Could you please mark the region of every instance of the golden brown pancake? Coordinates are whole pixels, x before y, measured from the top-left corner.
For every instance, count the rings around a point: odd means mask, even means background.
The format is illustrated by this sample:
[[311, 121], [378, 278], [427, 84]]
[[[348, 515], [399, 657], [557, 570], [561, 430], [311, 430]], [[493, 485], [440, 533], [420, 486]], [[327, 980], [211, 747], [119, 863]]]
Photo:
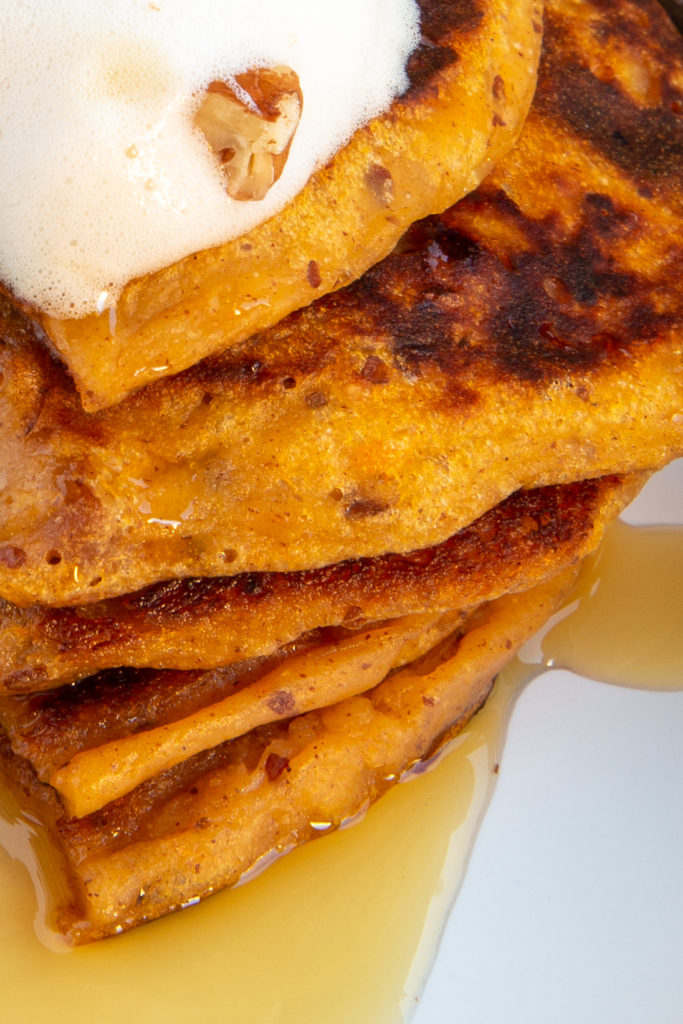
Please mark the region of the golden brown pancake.
[[[236, 601], [227, 600], [222, 622], [206, 617], [216, 643], [222, 624], [247, 648], [247, 657], [210, 670], [190, 671], [118, 668], [47, 691], [0, 698], [0, 722], [5, 740], [1, 754], [8, 774], [39, 802], [72, 875], [76, 905], [60, 925], [77, 941], [86, 941], [141, 922], [234, 881], [256, 862], [311, 836], [310, 822], [328, 822], [331, 829], [352, 816], [415, 760], [422, 758], [481, 703], [496, 672], [566, 595], [575, 575], [575, 562], [597, 545], [605, 525], [633, 495], [643, 480], [608, 478], [517, 494], [442, 548], [341, 566], [301, 579], [237, 580]], [[249, 635], [259, 644], [262, 596], [285, 621], [307, 588], [323, 595], [312, 599], [315, 614], [357, 600], [354, 615], [416, 607], [417, 613], [349, 627], [323, 625], [273, 652], [249, 648]], [[177, 821], [178, 801], [195, 805], [192, 831], [211, 831], [209, 876], [192, 877], [198, 853], [194, 842], [187, 843], [188, 820]], [[130, 912], [130, 870], [146, 894], [161, 888], [137, 915]], [[133, 622], [154, 596], [132, 595]], [[167, 622], [183, 614], [184, 602], [177, 599], [163, 610]], [[228, 820], [236, 831], [216, 848], [213, 839]], [[472, 608], [480, 597], [497, 595], [512, 586], [521, 591]], [[272, 785], [287, 771], [286, 807]], [[97, 611], [97, 605], [74, 611], [82, 617], [81, 637], [87, 634], [88, 610]], [[104, 629], [116, 624], [111, 601]], [[333, 764], [317, 759], [331, 745]], [[338, 813], [329, 818], [330, 800], [338, 801]], [[165, 633], [168, 648], [174, 648], [172, 629]], [[169, 853], [168, 824], [174, 834]]]
[[75, 942], [84, 942], [120, 932], [206, 896], [297, 845], [348, 822], [382, 794], [412, 764], [431, 755], [485, 700], [498, 670], [551, 613], [571, 585], [572, 571], [538, 587], [484, 606], [433, 651], [389, 675], [379, 685], [327, 707], [261, 727], [193, 757], [156, 776], [95, 813], [79, 818], [66, 816], [53, 788], [39, 782], [29, 762], [13, 753], [7, 737], [0, 731], [0, 759], [14, 786], [50, 829], [72, 883], [72, 905], [62, 908], [58, 927]]
[[[387, 673], [423, 655], [468, 618], [471, 608], [511, 591], [525, 590], [555, 576], [594, 549], [605, 528], [643, 484], [642, 474], [625, 480], [611, 477], [516, 494], [439, 548], [339, 565], [319, 572], [213, 581], [181, 581], [176, 588], [159, 587], [116, 601], [74, 609], [44, 609], [45, 639], [35, 627], [41, 608], [24, 615], [24, 648], [49, 653], [44, 639], [51, 640], [52, 652], [69, 651], [73, 668], [63, 681], [15, 663], [5, 680], [14, 694], [0, 699], [0, 724], [7, 732], [15, 753], [29, 759], [39, 778], [56, 788], [70, 814], [83, 817], [189, 757], [274, 720], [288, 719], [375, 687]], [[139, 637], [143, 664], [181, 665], [185, 671], [122, 668]], [[12, 641], [22, 620], [21, 609], [5, 621], [3, 645], [11, 659]], [[32, 682], [33, 688], [51, 685], [56, 689], [18, 696]], [[92, 675], [102, 665], [115, 668]], [[77, 687], [72, 680], [88, 675]]]
[[517, 490], [660, 466], [683, 451], [682, 263], [682, 69], [679, 37], [656, 4], [576, 4], [556, 0], [547, 12], [545, 53], [535, 105], [518, 146], [470, 198], [411, 229], [398, 250], [350, 287], [328, 296], [257, 336], [133, 396], [113, 409], [86, 415], [67, 375], [48, 356], [29, 321], [5, 305], [2, 316], [0, 445], [5, 455], [0, 554], [0, 593], [15, 604], [80, 604], [134, 591], [161, 580], [266, 571], [288, 572], [439, 544]]
[[468, 612], [457, 610], [444, 613], [423, 613], [370, 624], [354, 630], [327, 629], [311, 632], [269, 658], [253, 659], [203, 673], [140, 673], [133, 670], [97, 674], [76, 687], [64, 687], [42, 694], [0, 699], [0, 722], [7, 731], [14, 751], [28, 758], [41, 781], [47, 781], [56, 789], [68, 814], [78, 817], [94, 812], [153, 777], [199, 753], [272, 722], [290, 719], [374, 688], [387, 674], [421, 657], [462, 626]]
[[[624, 479], [612, 477], [518, 493], [442, 546], [413, 553], [346, 563], [315, 572], [216, 580], [179, 581], [176, 587], [159, 586], [137, 595], [76, 609], [7, 609], [2, 639], [8, 667], [3, 684], [14, 694], [0, 699], [0, 725], [7, 730], [14, 751], [29, 759], [39, 778], [57, 789], [69, 813], [79, 817], [92, 812], [190, 756], [274, 720], [297, 716], [375, 687], [387, 673], [419, 657], [462, 624], [473, 607], [511, 591], [525, 590], [555, 576], [594, 549], [605, 528], [643, 484], [643, 474]], [[25, 651], [52, 655], [59, 668], [59, 651], [70, 652], [71, 670], [63, 680], [40, 665], [32, 671], [12, 656], [12, 641], [21, 634]], [[140, 664], [162, 666], [162, 670], [124, 668], [134, 657], [137, 640]], [[18, 696], [31, 685], [57, 689]], [[42, 615], [45, 637], [36, 629]]]
[[[0, 588], [4, 596], [5, 686], [17, 691], [0, 699], [0, 757], [8, 776], [50, 830], [72, 883], [72, 905], [63, 909], [59, 927], [77, 943], [114, 934], [231, 885], [295, 845], [353, 819], [414, 764], [432, 756], [485, 700], [495, 675], [568, 595], [576, 567], [647, 471], [683, 451], [681, 332], [681, 56], [674, 31], [654, 3], [550, 0], [538, 97], [518, 146], [472, 196], [411, 228], [396, 251], [350, 288], [337, 292], [229, 351], [133, 395], [116, 408], [87, 415], [67, 375], [52, 361], [32, 323], [9, 305], [2, 306], [4, 395], [0, 428], [6, 459]], [[162, 658], [207, 657], [213, 641], [215, 666], [151, 668]], [[19, 691], [52, 686], [109, 665], [92, 677], [39, 693]]]
[[[581, 558], [596, 546], [606, 526], [632, 498], [643, 482], [642, 475], [627, 478], [609, 477], [516, 493], [441, 545], [406, 553], [351, 560], [321, 569], [289, 573], [255, 573], [226, 577], [167, 581], [131, 595], [77, 607], [33, 606], [24, 610], [0, 601], [0, 691], [15, 694], [68, 684], [102, 670], [124, 666], [190, 670], [205, 670], [270, 655], [314, 629], [333, 626], [358, 628], [365, 623], [421, 612], [471, 607], [510, 591], [529, 588], [563, 566]], [[168, 680], [169, 690], [178, 685], [175, 675]]]
[[182, 369], [249, 336], [324, 293], [352, 281], [391, 250], [405, 228], [416, 218], [441, 210], [472, 190], [515, 141], [527, 112], [535, 84], [542, 18], [542, 0], [420, 0], [422, 41], [408, 62], [409, 87], [387, 112], [360, 131], [326, 166], [316, 173], [289, 206], [261, 226], [216, 249], [199, 253], [157, 273], [130, 283], [112, 314], [67, 321], [45, 320], [44, 325], [54, 345], [73, 373], [85, 407], [91, 410], [111, 405], [146, 383]]

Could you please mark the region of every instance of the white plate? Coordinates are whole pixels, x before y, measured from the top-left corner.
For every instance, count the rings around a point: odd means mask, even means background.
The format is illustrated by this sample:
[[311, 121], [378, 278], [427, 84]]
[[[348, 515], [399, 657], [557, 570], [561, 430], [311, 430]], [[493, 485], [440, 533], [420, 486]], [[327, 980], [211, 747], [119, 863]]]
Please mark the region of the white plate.
[[[464, 883], [451, 914], [434, 967], [412, 1024], [605, 1024], [616, 1020], [623, 1024], [679, 1024], [683, 1017], [683, 806], [683, 693], [648, 692], [595, 683], [563, 671], [552, 671], [528, 686], [517, 702], [508, 731], [497, 786], [476, 843]], [[683, 459], [652, 479], [624, 518], [633, 523], [683, 523]]]

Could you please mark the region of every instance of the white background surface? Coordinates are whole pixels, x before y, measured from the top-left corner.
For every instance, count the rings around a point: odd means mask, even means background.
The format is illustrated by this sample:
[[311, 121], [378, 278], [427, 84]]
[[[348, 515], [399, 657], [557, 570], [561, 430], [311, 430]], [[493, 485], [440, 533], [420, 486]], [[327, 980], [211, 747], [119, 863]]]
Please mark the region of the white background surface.
[[[522, 693], [513, 712], [493, 799], [477, 838], [465, 881], [451, 913], [435, 966], [411, 1024], [610, 1024], [680, 1024], [683, 1018], [683, 693], [645, 692], [596, 683], [563, 671], [553, 671], [539, 678]], [[653, 479], [625, 516], [629, 522], [683, 523], [683, 459]]]

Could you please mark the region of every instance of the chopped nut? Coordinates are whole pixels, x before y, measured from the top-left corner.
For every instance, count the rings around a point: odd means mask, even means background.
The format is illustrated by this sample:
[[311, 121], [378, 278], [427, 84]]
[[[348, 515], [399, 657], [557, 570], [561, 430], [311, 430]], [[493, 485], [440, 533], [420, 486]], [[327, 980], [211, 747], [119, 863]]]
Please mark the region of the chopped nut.
[[269, 781], [275, 781], [285, 770], [289, 771], [289, 759], [274, 752], [268, 754], [265, 766], [265, 771]]
[[284, 65], [272, 68], [255, 69], [236, 76], [232, 85], [217, 80], [210, 84], [195, 117], [195, 124], [205, 137], [211, 150], [218, 156], [225, 179], [228, 195], [238, 200], [262, 200], [284, 170], [292, 140], [301, 117], [302, 97], [297, 74]]

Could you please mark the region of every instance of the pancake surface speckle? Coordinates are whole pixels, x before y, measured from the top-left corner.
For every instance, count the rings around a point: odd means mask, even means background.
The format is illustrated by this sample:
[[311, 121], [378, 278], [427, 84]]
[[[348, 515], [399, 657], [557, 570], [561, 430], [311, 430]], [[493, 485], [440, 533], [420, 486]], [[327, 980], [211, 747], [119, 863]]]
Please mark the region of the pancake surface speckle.
[[[519, 143], [476, 192], [444, 213], [413, 226], [394, 253], [349, 287], [330, 295], [234, 348], [142, 391], [108, 411], [86, 415], [69, 380], [31, 334], [31, 325], [5, 306], [1, 358], [5, 384], [0, 439], [5, 457], [6, 514], [0, 527], [0, 593], [15, 603], [84, 604], [176, 577], [309, 569], [352, 558], [413, 550], [442, 542], [516, 490], [659, 466], [682, 452], [683, 432], [681, 166], [667, 159], [649, 163], [630, 145], [615, 160], [600, 139], [627, 105], [647, 136], [640, 141], [648, 152], [674, 148], [681, 136], [681, 58], [664, 14], [652, 5], [581, 5], [586, 17], [573, 17], [574, 4], [559, 0], [546, 12], [547, 39], [537, 98]], [[571, 71], [589, 94], [582, 128], [564, 113], [565, 76]], [[650, 84], [644, 95], [630, 89], [636, 52]]]

